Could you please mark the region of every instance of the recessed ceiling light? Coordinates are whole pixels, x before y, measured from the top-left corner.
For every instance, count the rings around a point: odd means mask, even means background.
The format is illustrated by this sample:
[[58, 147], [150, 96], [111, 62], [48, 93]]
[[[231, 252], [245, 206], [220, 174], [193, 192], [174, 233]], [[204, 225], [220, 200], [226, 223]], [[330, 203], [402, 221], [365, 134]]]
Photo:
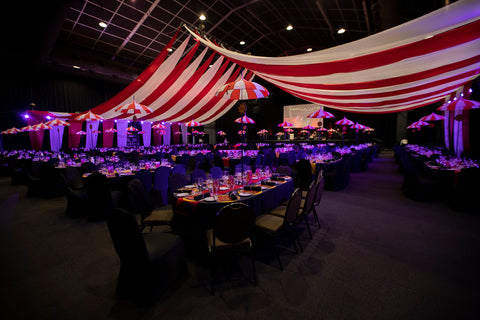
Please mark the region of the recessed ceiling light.
[[103, 22], [102, 20], [100, 23], [99, 21], [99, 26], [103, 28], [106, 28], [107, 27], [107, 23]]
[[310, 52], [314, 49], [310, 48], [309, 48], [305, 51]]
[[202, 14], [199, 16], [199, 19], [203, 21], [206, 20], [206, 16]]
[[167, 48], [168, 53], [169, 52], [172, 52], [174, 50], [171, 48]]
[[240, 41], [239, 44], [241, 45], [245, 45], [245, 41]]
[[76, 65], [73, 65], [73, 68], [78, 69], [80, 69], [80, 67]]
[[340, 28], [337, 32], [338, 34], [342, 34], [345, 33], [346, 30], [344, 28]]
[[214, 65], [209, 65], [209, 68], [212, 68], [213, 66]]
[[286, 30], [290, 31], [291, 29], [292, 31], [293, 27], [292, 25], [288, 25], [286, 28]]

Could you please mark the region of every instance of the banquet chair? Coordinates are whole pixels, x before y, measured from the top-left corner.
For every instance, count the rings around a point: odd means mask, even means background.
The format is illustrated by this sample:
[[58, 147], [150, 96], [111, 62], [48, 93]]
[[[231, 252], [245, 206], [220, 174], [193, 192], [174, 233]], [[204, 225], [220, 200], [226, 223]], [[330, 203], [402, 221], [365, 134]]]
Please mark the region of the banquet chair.
[[215, 166], [210, 169], [210, 174], [211, 178], [215, 179], [219, 179], [222, 178], [223, 174], [223, 172], [222, 168]]
[[[316, 184], [313, 180], [308, 188], [307, 194], [305, 199], [301, 199], [300, 205], [300, 209], [297, 216], [297, 223], [304, 221], [307, 228], [308, 234], [309, 232], [310, 239], [313, 239], [307, 216], [313, 212], [313, 206], [316, 192], [317, 188], [316, 189]], [[282, 203], [281, 205], [275, 208], [268, 213], [274, 215], [276, 216], [284, 217], [286, 213], [285, 207]]]
[[213, 164], [214, 166], [219, 167], [223, 170], [224, 169], [224, 165], [222, 157], [219, 155], [215, 155], [214, 157]]
[[129, 181], [127, 186], [130, 199], [129, 211], [139, 214], [141, 219], [140, 225], [140, 229], [143, 230], [149, 225], [152, 232], [153, 226], [165, 225], [169, 225], [173, 231], [172, 221], [173, 223], [173, 210], [171, 205], [164, 206], [159, 208], [155, 208], [151, 201], [147, 191], [139, 180], [135, 178]]
[[62, 170], [67, 181], [69, 186], [73, 189], [80, 189], [84, 188], [84, 185], [79, 169], [75, 167], [67, 167]]
[[154, 175], [153, 191], [154, 195], [155, 202], [163, 206], [168, 205], [169, 201], [168, 194], [168, 190], [170, 170], [168, 167], [161, 166], [156, 169]]
[[325, 181], [322, 176], [320, 180], [317, 179], [316, 184], [316, 189], [314, 201], [313, 206], [313, 214], [319, 228], [321, 227], [320, 224], [317, 211], [317, 208], [320, 204], [324, 189]]
[[222, 208], [216, 215], [213, 222], [213, 229], [209, 229], [206, 234], [208, 246], [208, 251], [210, 259], [211, 293], [214, 294], [214, 272], [215, 258], [229, 254], [245, 252], [250, 255], [252, 266], [254, 284], [257, 285], [257, 279], [254, 254], [252, 248], [253, 244], [251, 238], [254, 230], [255, 222], [255, 217], [252, 208], [243, 203], [233, 203]]
[[135, 174], [135, 178], [142, 182], [142, 183], [148, 194], [150, 194], [153, 188], [153, 179], [151, 171], [148, 169], [139, 169]]
[[303, 191], [307, 191], [312, 181], [312, 168], [309, 160], [304, 159], [300, 159], [296, 164], [297, 176], [297, 187], [298, 187]]
[[88, 212], [88, 206], [87, 208], [88, 200], [87, 193], [85, 188], [83, 188], [83, 181], [81, 187], [77, 182], [75, 177], [75, 173], [71, 172], [77, 172], [79, 176], [79, 172], [77, 168], [64, 168], [67, 169], [73, 169], [71, 170], [65, 170], [62, 174], [62, 172], [59, 173], [62, 184], [66, 194], [67, 200], [67, 206], [66, 210], [65, 215], [74, 218], [78, 218], [82, 216], [85, 212]]
[[169, 199], [171, 200], [170, 196], [172, 196], [175, 191], [180, 188], [188, 184], [187, 183], [186, 177], [184, 174], [178, 173], [174, 173], [170, 176], [169, 183]]
[[104, 220], [108, 211], [112, 210], [114, 206], [114, 197], [108, 185], [106, 176], [98, 172], [94, 172], [88, 176], [85, 181], [85, 188], [87, 195], [87, 204], [88, 208], [87, 215], [87, 219], [90, 221], [99, 221]]
[[107, 217], [107, 223], [111, 239], [115, 250], [120, 260], [120, 268], [117, 281], [116, 295], [120, 297], [133, 300], [142, 305], [150, 306], [173, 284], [183, 277], [188, 274], [183, 240], [178, 236], [173, 234], [152, 232], [143, 235], [138, 227], [134, 215], [125, 210], [117, 208], [111, 211]]
[[202, 169], [194, 169], [190, 174], [190, 183], [193, 184], [194, 184], [197, 178], [204, 178], [202, 179], [206, 180], [206, 174], [204, 170]]
[[292, 172], [290, 167], [286, 165], [279, 165], [276, 170], [275, 173], [277, 173], [283, 175], [291, 176]]
[[185, 175], [186, 171], [185, 166], [181, 164], [177, 164], [173, 167], [172, 171], [172, 174], [179, 173]]
[[296, 225], [298, 212], [300, 208], [301, 196], [301, 192], [298, 187], [292, 194], [286, 207], [283, 207], [285, 211], [283, 218], [272, 214], [263, 214], [257, 217], [255, 221], [255, 226], [257, 230], [272, 237], [274, 241], [274, 248], [281, 270], [283, 270], [283, 266], [279, 254], [276, 242], [276, 238], [281, 235], [282, 232], [287, 231], [292, 238], [295, 250], [298, 255], [298, 251], [296, 241], [299, 241], [300, 249], [304, 251], [299, 240]]

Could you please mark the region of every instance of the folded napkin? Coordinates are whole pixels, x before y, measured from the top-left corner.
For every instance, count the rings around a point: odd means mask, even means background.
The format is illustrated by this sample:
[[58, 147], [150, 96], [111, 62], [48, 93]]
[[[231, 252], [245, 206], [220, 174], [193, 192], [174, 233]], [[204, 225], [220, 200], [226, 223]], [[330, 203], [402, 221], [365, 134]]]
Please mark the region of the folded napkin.
[[181, 189], [178, 189], [174, 192], [177, 193], [189, 193], [189, 195], [192, 191], [191, 189], [187, 189], [179, 188]]
[[269, 181], [262, 181], [261, 184], [264, 185], [270, 186], [274, 186], [277, 185], [273, 182]]
[[197, 201], [198, 201], [210, 196], [210, 193], [206, 192], [208, 193], [204, 193], [199, 195], [194, 196], [194, 200]]
[[254, 191], [261, 191], [261, 187], [259, 186], [244, 186], [244, 188], [243, 189], [247, 191], [249, 190]]
[[238, 198], [238, 196], [233, 192], [232, 191], [229, 195], [231, 200], [237, 200]]

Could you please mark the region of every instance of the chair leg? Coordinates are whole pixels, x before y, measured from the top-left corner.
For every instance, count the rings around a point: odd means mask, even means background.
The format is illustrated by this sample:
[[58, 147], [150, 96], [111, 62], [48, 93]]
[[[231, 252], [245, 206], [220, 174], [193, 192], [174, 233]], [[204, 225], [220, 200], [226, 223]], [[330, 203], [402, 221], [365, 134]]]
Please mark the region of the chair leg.
[[318, 216], [316, 211], [316, 207], [314, 204], [313, 211], [314, 216], [319, 228], [321, 228], [321, 227]]
[[[299, 244], [300, 250], [300, 252], [303, 252], [303, 247], [299, 238], [298, 233], [296, 227], [297, 226], [293, 226], [293, 229], [294, 235]], [[295, 242], [295, 239], [294, 240]]]
[[211, 256], [210, 259], [210, 279], [211, 295], [214, 295], [214, 267], [213, 256]]
[[276, 243], [275, 238], [273, 238], [274, 242], [274, 247], [277, 258], [279, 263], [280, 269], [282, 271], [283, 271], [283, 267], [280, 257], [278, 250], [277, 244]]
[[307, 214], [303, 214], [303, 218], [305, 222], [307, 228], [308, 234], [309, 232], [310, 239], [313, 239], [309, 224], [308, 219], [308, 218]]
[[256, 271], [255, 258], [254, 252], [250, 247], [250, 251], [252, 263], [252, 268], [254, 280], [254, 285], [257, 286], [257, 275]]

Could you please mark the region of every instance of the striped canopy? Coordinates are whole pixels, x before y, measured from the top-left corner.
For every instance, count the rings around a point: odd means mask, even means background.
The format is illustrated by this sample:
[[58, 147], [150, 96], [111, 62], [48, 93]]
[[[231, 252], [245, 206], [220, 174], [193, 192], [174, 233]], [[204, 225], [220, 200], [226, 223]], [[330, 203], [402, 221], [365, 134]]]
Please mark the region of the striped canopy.
[[88, 112], [81, 114], [73, 119], [79, 121], [86, 121], [84, 120], [93, 121], [103, 120], [104, 118], [99, 115], [94, 113], [90, 111], [89, 110]]
[[248, 81], [242, 78], [238, 80], [224, 85], [217, 91], [216, 96], [226, 99], [239, 100], [247, 100], [254, 99], [263, 98], [269, 95], [269, 93], [267, 89], [257, 83]]
[[480, 102], [475, 101], [466, 99], [462, 97], [459, 98], [452, 101], [444, 104], [436, 110], [445, 111], [463, 110], [476, 109], [480, 108]]
[[332, 113], [325, 111], [324, 112], [323, 108], [312, 113], [307, 116], [309, 118], [334, 118], [334, 115]]
[[405, 111], [437, 102], [478, 76], [480, 64], [480, 0], [460, 0], [452, 3], [426, 15], [398, 26], [356, 41], [323, 50], [297, 55], [277, 57], [263, 57], [244, 54], [227, 49], [189, 30], [190, 34], [204, 44], [274, 85], [295, 96], [308, 101], [348, 112], [369, 113], [384, 113]]

